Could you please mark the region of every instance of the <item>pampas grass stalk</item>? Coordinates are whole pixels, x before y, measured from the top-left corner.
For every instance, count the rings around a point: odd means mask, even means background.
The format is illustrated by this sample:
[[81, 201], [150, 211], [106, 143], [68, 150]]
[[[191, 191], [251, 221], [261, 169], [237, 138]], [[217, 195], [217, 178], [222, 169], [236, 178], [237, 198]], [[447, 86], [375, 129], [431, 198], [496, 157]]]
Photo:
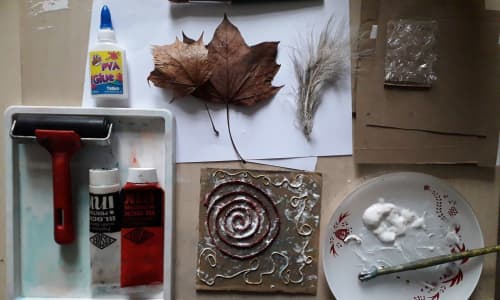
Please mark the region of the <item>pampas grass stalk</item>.
[[332, 15], [322, 30], [318, 38], [315, 38], [315, 33], [311, 31], [304, 45], [295, 51], [292, 57], [295, 75], [298, 81], [297, 96], [297, 110], [298, 118], [304, 134], [309, 140], [312, 131], [314, 115], [321, 101], [323, 93], [326, 87], [335, 85], [346, 73], [349, 57], [349, 38], [346, 31], [347, 27], [343, 20], [336, 20]]

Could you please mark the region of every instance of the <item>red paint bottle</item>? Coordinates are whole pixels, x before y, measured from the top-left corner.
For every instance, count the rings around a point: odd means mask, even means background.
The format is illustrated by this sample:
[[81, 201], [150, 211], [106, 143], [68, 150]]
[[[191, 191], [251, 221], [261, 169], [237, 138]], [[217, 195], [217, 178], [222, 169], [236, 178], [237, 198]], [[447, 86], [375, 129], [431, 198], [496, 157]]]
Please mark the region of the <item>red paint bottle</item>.
[[123, 212], [121, 236], [122, 237], [121, 252], [121, 276], [120, 283], [122, 287], [152, 284], [157, 284], [163, 282], [163, 254], [164, 232], [163, 228], [164, 224], [164, 192], [160, 186], [157, 179], [156, 169], [152, 168], [129, 168], [127, 182], [121, 192], [121, 197], [123, 201]]

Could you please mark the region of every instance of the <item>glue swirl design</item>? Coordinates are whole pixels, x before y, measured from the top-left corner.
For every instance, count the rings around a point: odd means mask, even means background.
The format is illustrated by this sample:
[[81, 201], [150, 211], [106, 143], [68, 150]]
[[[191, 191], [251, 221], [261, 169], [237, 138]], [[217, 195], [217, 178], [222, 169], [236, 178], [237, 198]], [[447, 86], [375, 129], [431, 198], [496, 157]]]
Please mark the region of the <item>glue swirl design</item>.
[[280, 227], [280, 220], [278, 212], [274, 204], [268, 195], [263, 191], [257, 187], [249, 183], [241, 181], [230, 181], [219, 184], [206, 196], [204, 204], [207, 208], [207, 216], [206, 225], [210, 236], [216, 248], [225, 255], [242, 260], [252, 258], [264, 251], [270, 246], [278, 235]]

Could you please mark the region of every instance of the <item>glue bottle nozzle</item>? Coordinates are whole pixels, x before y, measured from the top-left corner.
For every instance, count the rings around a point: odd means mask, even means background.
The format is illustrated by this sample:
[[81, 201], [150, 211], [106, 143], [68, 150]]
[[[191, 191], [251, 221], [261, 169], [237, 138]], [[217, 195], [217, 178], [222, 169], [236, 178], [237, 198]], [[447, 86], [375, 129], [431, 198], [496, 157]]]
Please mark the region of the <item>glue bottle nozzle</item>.
[[113, 30], [113, 26], [112, 24], [110, 11], [107, 5], [104, 5], [101, 10], [100, 29], [108, 29]]

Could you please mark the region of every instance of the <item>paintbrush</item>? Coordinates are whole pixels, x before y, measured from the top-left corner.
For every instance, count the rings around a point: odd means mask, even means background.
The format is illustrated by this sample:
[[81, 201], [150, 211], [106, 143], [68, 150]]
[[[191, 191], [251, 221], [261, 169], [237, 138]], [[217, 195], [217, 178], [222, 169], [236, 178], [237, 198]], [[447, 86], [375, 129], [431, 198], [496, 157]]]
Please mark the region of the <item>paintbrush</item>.
[[361, 281], [366, 281], [382, 275], [384, 275], [406, 271], [420, 269], [433, 266], [455, 261], [467, 258], [484, 255], [495, 252], [500, 252], [500, 245], [499, 245], [469, 250], [467, 251], [443, 255], [422, 259], [416, 261], [389, 267], [378, 266], [380, 267], [373, 266], [369, 270], [360, 272], [357, 278]]

